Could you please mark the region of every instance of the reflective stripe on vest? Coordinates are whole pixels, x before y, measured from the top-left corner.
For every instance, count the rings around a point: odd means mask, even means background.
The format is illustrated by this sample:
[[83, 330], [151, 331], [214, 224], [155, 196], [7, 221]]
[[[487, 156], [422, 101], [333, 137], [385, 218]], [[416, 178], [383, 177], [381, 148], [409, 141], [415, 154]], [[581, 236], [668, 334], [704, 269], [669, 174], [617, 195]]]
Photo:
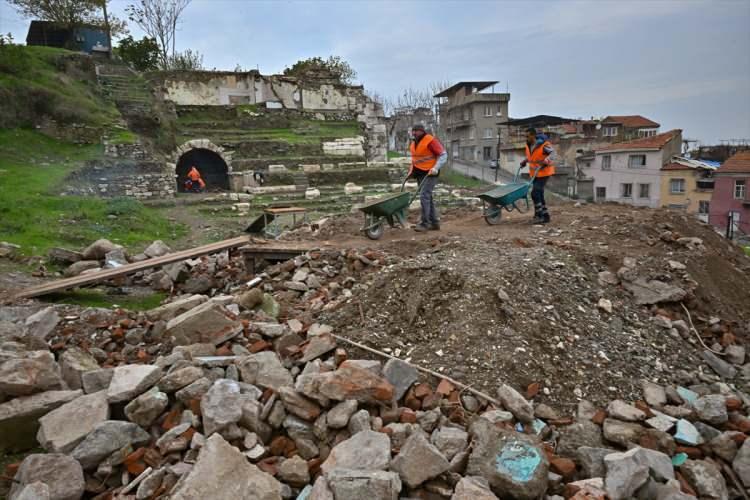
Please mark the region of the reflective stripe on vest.
[[426, 133], [417, 145], [415, 142], [411, 142], [410, 148], [412, 159], [412, 165], [416, 168], [425, 171], [431, 170], [437, 164], [437, 157], [429, 150], [429, 145], [435, 137]]
[[531, 151], [527, 143], [526, 146], [526, 154], [527, 164], [529, 168], [529, 175], [534, 176], [536, 172], [536, 177], [547, 177], [555, 174], [555, 168], [553, 164], [548, 165], [544, 163], [545, 156], [544, 152], [544, 148], [551, 145], [547, 140], [544, 143], [538, 146]]

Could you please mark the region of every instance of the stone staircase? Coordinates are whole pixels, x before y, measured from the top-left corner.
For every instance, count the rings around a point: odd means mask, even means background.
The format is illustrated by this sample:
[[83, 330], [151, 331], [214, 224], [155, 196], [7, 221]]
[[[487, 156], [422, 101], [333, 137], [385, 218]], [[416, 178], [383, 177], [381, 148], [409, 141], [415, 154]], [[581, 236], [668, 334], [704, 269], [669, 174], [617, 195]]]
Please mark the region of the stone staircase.
[[96, 67], [97, 78], [100, 86], [105, 95], [115, 103], [121, 111], [131, 114], [148, 113], [153, 109], [153, 97], [148, 83], [134, 71], [125, 66], [109, 64], [101, 64]]

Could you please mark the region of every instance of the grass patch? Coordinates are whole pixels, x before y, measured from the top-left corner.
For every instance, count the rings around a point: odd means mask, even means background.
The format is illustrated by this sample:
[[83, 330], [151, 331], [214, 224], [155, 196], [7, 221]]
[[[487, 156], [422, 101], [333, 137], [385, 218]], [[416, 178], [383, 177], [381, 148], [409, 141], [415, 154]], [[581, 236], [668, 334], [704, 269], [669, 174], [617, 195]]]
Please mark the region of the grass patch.
[[67, 50], [40, 46], [13, 46], [0, 50], [0, 97], [3, 101], [3, 108], [0, 112], [0, 127], [33, 126], [40, 116], [49, 116], [63, 123], [84, 123], [89, 126], [105, 126], [118, 119], [120, 115], [116, 107], [97, 93], [97, 86], [94, 74], [93, 62], [88, 58]]
[[472, 189], [476, 189], [489, 186], [490, 184], [482, 181], [482, 180], [467, 176], [449, 168], [441, 170], [440, 178], [442, 182], [457, 187]]
[[107, 308], [120, 307], [132, 311], [143, 311], [152, 309], [158, 307], [168, 294], [161, 292], [154, 292], [146, 295], [110, 294], [98, 289], [78, 289], [73, 291], [60, 293], [49, 294], [42, 297], [41, 300], [52, 303], [77, 305], [85, 307]]
[[294, 120], [289, 128], [267, 128], [257, 127], [245, 129], [235, 128], [229, 120], [224, 124], [215, 120], [209, 121], [198, 121], [188, 118], [179, 118], [177, 124], [178, 134], [183, 141], [200, 135], [220, 142], [230, 136], [235, 140], [274, 140], [283, 141], [293, 144], [318, 144], [323, 139], [331, 139], [353, 137], [361, 135], [359, 123], [355, 121], [342, 121], [336, 122], [312, 120]]
[[394, 151], [388, 151], [387, 154], [387, 159], [404, 158], [406, 155], [400, 152]]
[[79, 146], [55, 140], [33, 131], [15, 129], [0, 131], [0, 239], [20, 245], [22, 254], [39, 256], [52, 247], [59, 246], [75, 249], [82, 248], [98, 238], [107, 238], [133, 251], [156, 239], [169, 241], [184, 235], [184, 226], [171, 223], [156, 210], [146, 207], [135, 199], [105, 199], [77, 196], [62, 196], [58, 194], [66, 176], [81, 166], [81, 162], [101, 154], [101, 146]]
[[113, 144], [136, 144], [138, 141], [138, 136], [134, 133], [129, 130], [117, 130], [110, 134], [109, 142]]
[[750, 246], [744, 246], [743, 249], [746, 255], [750, 256]]

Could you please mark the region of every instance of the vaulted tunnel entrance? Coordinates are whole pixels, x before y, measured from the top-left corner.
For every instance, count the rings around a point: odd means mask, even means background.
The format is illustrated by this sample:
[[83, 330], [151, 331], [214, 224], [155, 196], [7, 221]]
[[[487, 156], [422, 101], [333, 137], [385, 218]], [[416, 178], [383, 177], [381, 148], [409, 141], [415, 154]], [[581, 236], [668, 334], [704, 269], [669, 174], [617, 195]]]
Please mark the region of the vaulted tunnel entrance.
[[177, 188], [178, 192], [186, 192], [185, 185], [187, 174], [194, 165], [197, 168], [206, 184], [206, 191], [225, 191], [229, 190], [229, 184], [228, 167], [225, 161], [216, 153], [210, 150], [197, 148], [187, 152], [180, 157], [176, 167], [177, 181]]

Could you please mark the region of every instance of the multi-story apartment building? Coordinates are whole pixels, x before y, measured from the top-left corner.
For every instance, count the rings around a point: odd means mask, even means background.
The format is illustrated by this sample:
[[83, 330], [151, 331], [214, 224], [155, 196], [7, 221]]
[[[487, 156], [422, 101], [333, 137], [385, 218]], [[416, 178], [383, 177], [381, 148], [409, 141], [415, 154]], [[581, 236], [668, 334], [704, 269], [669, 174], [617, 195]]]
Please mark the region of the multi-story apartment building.
[[[508, 120], [509, 93], [495, 93], [492, 88], [498, 81], [465, 81], [456, 84], [433, 96], [444, 100], [439, 107], [440, 138], [449, 150], [451, 157], [468, 162], [485, 163], [492, 160], [497, 160], [498, 132], [498, 124]], [[489, 88], [491, 92], [483, 92]]]

